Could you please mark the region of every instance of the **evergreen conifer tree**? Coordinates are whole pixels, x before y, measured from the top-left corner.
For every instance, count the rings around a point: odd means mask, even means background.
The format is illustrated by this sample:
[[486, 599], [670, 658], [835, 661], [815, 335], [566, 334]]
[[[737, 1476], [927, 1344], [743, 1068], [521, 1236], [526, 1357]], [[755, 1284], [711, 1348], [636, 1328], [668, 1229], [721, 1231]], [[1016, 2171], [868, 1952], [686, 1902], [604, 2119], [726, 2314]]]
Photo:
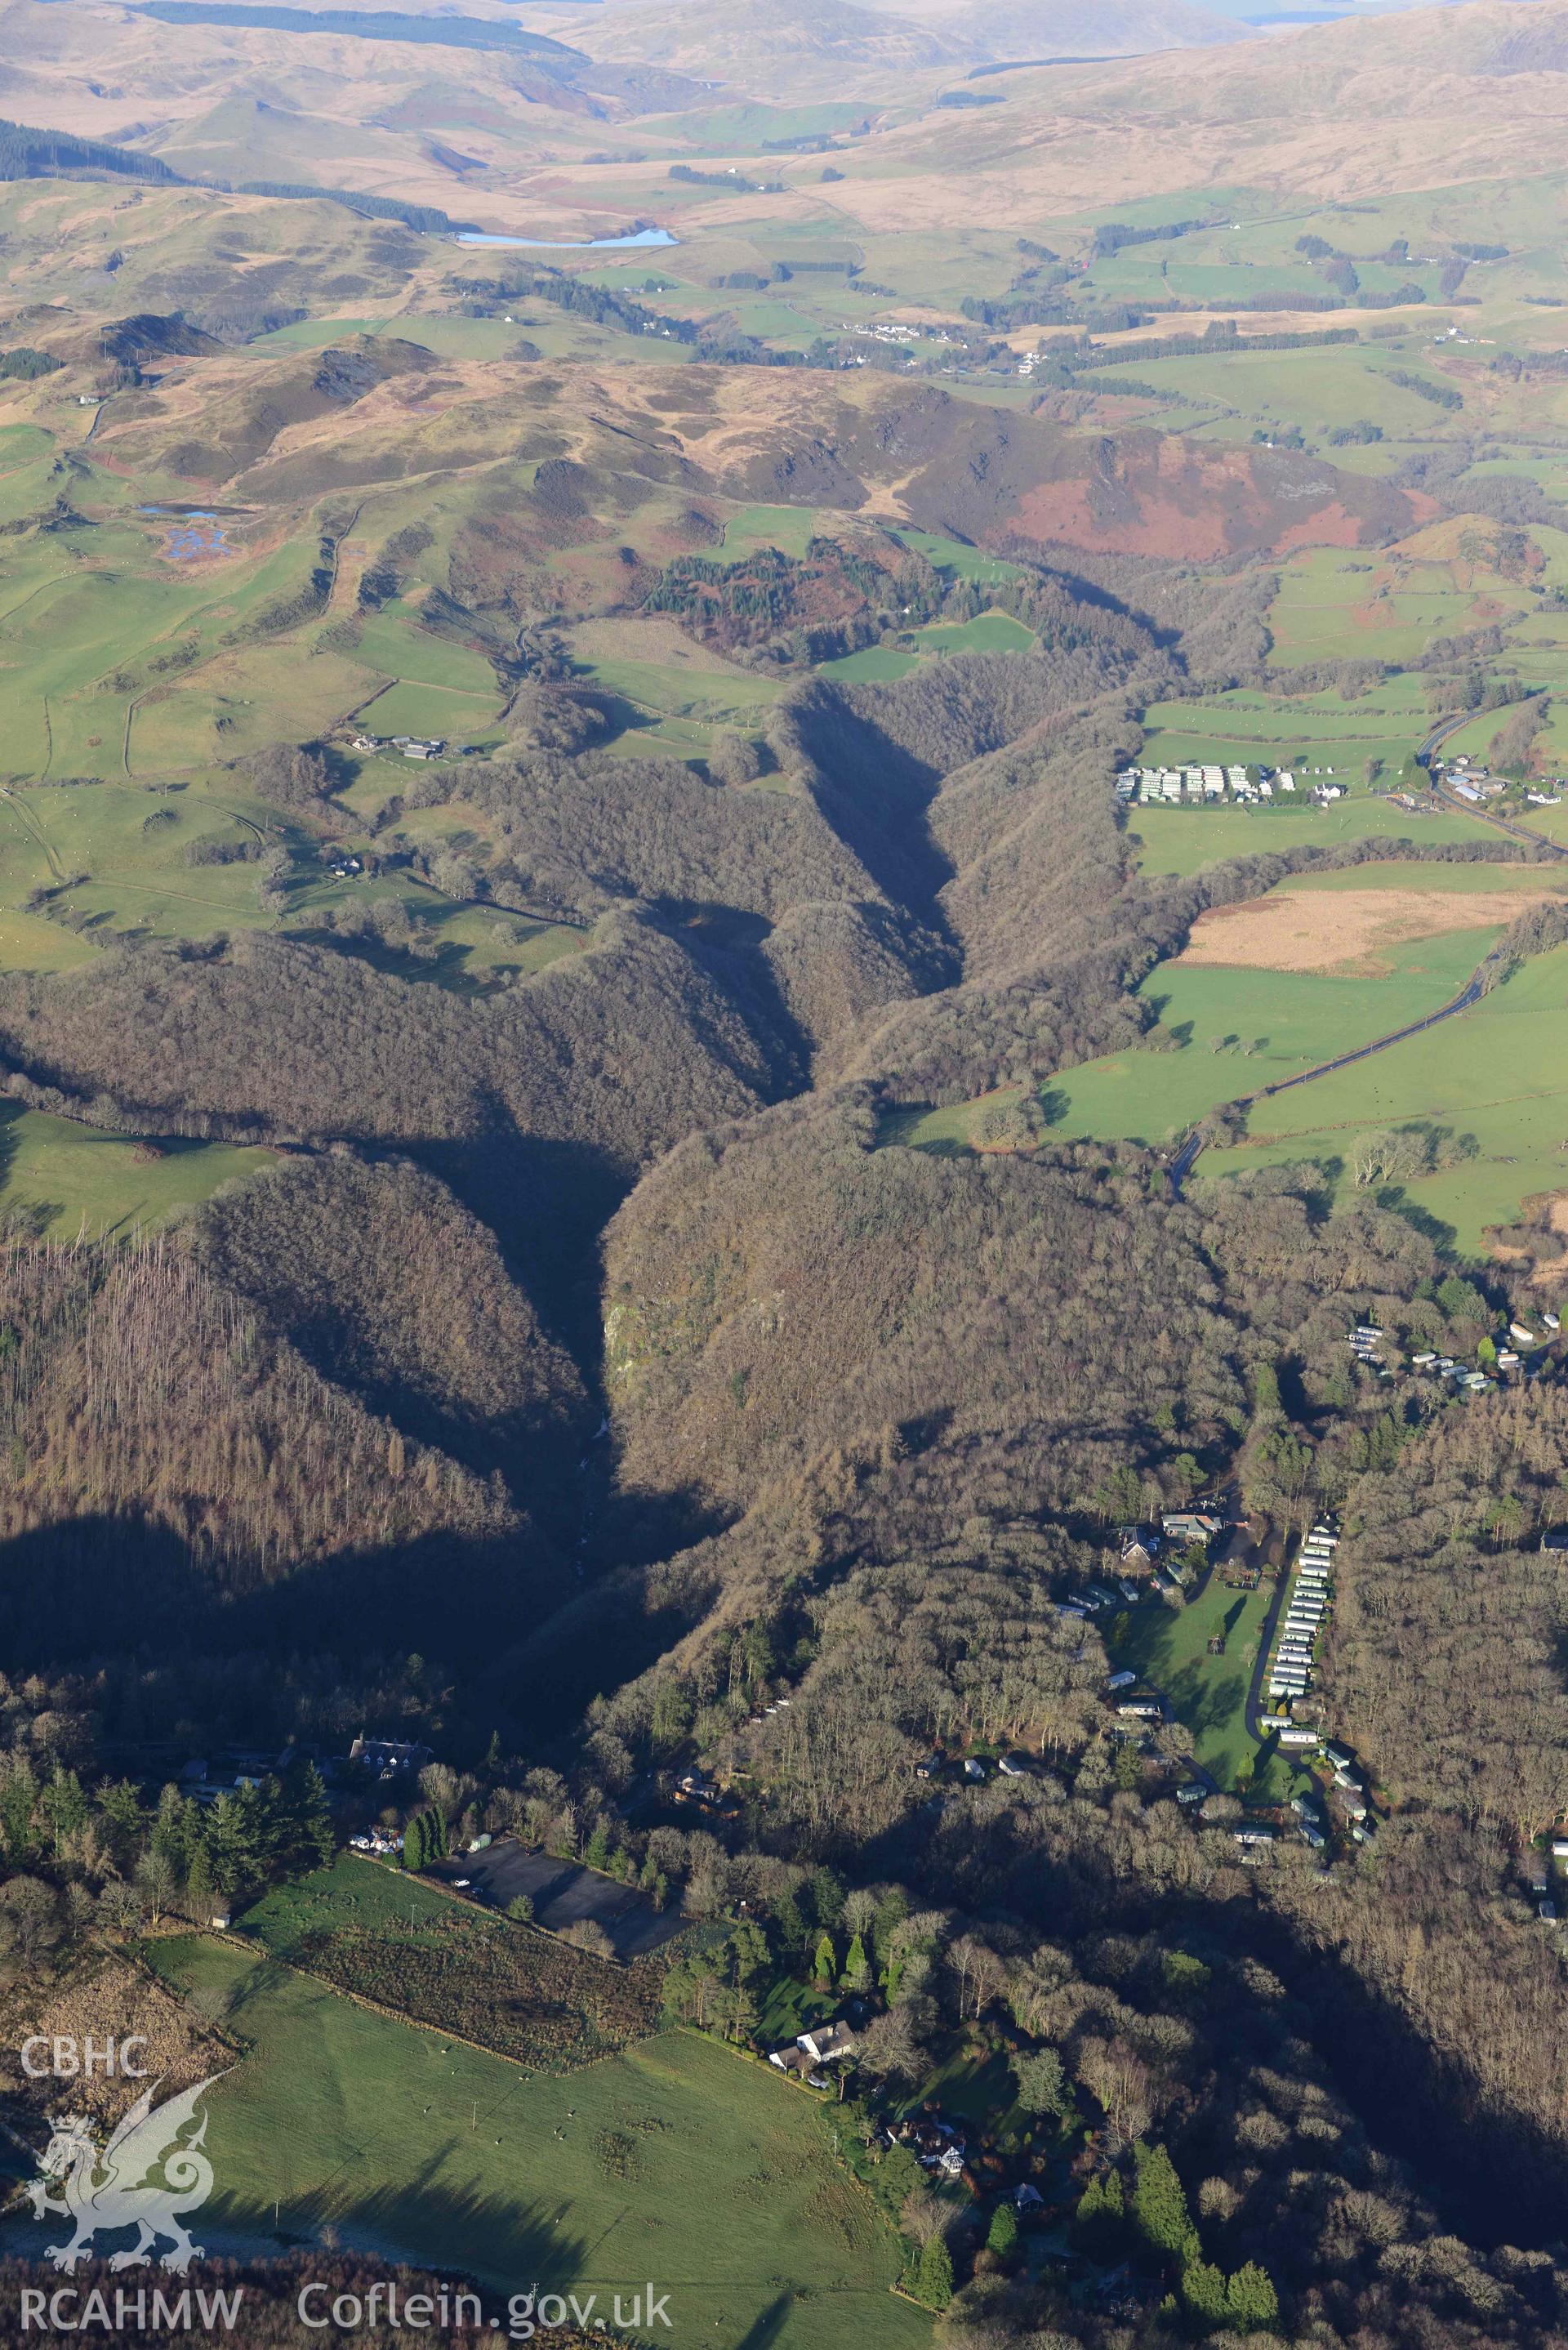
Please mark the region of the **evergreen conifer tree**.
[[847, 1951], [842, 1981], [845, 1987], [852, 1992], [862, 1992], [868, 1988], [871, 1979], [871, 1970], [861, 1936], [857, 1932], [852, 1939]]
[[1135, 2148], [1136, 2178], [1131, 2201], [1131, 2210], [1136, 2230], [1145, 2249], [1159, 2260], [1172, 2261], [1184, 2269], [1198, 2254], [1198, 2241], [1179, 2176], [1165, 2147], [1155, 2146]]
[[1278, 2327], [1280, 2314], [1277, 2295], [1268, 2272], [1258, 2263], [1249, 2262], [1230, 2278], [1227, 2288], [1227, 2322], [1239, 2333], [1268, 2331]]
[[919, 2273], [918, 2298], [934, 2311], [945, 2311], [951, 2300], [953, 2292], [953, 2272], [951, 2260], [945, 2241], [940, 2233], [934, 2233], [927, 2241], [922, 2251]]
[[992, 2217], [987, 2237], [987, 2249], [1002, 2262], [1009, 2261], [1016, 2252], [1019, 2232], [1015, 2213], [1011, 2204], [1004, 2202], [999, 2205]]

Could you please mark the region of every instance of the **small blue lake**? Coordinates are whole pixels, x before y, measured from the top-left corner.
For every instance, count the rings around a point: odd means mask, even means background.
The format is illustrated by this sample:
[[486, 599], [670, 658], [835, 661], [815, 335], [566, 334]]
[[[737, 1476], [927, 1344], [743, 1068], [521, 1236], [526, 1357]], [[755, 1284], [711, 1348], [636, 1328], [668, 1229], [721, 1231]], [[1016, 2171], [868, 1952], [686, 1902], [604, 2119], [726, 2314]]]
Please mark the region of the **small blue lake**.
[[680, 240], [662, 228], [647, 228], [620, 236], [573, 241], [546, 240], [475, 232], [459, 232], [455, 240], [464, 246], [505, 247], [547, 250], [640, 250], [674, 246]]
[[173, 560], [185, 560], [233, 552], [219, 515], [213, 512], [185, 508], [144, 505], [140, 512], [169, 521], [172, 524], [164, 543], [164, 554]]

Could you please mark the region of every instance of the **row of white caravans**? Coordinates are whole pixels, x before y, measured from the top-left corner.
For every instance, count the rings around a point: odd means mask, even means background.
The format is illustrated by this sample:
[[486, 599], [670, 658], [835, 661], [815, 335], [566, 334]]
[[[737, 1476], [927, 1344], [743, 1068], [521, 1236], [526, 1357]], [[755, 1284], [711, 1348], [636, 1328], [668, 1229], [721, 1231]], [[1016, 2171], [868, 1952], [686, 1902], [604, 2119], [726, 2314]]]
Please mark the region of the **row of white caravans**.
[[1312, 1679], [1314, 1645], [1328, 1608], [1330, 1571], [1338, 1536], [1328, 1524], [1321, 1523], [1314, 1527], [1299, 1555], [1289, 1590], [1268, 1685], [1269, 1697], [1277, 1703], [1306, 1695]]

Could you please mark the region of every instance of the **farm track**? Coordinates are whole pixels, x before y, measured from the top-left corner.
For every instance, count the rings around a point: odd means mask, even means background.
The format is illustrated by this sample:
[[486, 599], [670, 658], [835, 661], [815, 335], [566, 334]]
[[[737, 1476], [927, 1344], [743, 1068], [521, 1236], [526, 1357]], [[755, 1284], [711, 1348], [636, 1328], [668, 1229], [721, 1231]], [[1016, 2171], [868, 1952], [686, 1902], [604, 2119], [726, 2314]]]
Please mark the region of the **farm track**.
[[25, 807], [18, 794], [7, 789], [3, 795], [16, 812], [20, 822], [37, 847], [41, 849], [57, 883], [63, 883], [66, 878], [64, 869], [42, 824], [32, 812]]
[[[1444, 1005], [1417, 1021], [1296, 1075], [1236, 1098], [1235, 1107], [1247, 1110], [1260, 1102], [1334, 1073], [1371, 1056], [1427, 1030], [1472, 1005], [1484, 994], [1483, 976], [1492, 958], [1490, 953], [1462, 991]], [[1205, 1146], [1200, 1132], [1188, 1138], [1168, 1167], [1167, 1173], [1172, 1198], [1180, 1198], [1181, 1186]]]

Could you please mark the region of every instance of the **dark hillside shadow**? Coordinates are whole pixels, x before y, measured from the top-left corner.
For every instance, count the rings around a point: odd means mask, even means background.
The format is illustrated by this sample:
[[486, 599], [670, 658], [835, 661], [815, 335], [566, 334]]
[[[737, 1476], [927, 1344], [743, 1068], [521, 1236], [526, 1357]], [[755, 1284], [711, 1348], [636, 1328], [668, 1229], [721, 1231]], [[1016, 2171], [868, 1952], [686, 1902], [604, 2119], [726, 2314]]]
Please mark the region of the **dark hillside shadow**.
[[471, 1141], [433, 1140], [413, 1146], [407, 1153], [441, 1180], [494, 1235], [509, 1274], [530, 1298], [548, 1336], [571, 1354], [597, 1401], [601, 1343], [597, 1245], [599, 1234], [633, 1185], [634, 1176], [610, 1152], [592, 1143], [524, 1134], [498, 1110], [494, 1129]]
[[[464, 1707], [448, 1733], [458, 1745], [468, 1731], [483, 1745], [493, 1728], [519, 1741], [565, 1734], [591, 1698], [638, 1674], [692, 1627], [683, 1607], [648, 1608], [635, 1583], [584, 1581], [576, 1555], [528, 1528], [502, 1537], [445, 1531], [288, 1564], [270, 1580], [203, 1555], [171, 1530], [129, 1516], [79, 1514], [0, 1543], [0, 1655], [18, 1679], [115, 1666], [106, 1738], [162, 1743], [182, 1719], [218, 1721], [227, 1740], [265, 1743], [294, 1729], [309, 1693], [364, 1686], [383, 1671], [394, 1682], [413, 1653], [462, 1683]], [[186, 1752], [200, 1751], [193, 1730]]]
[[[1288, 1916], [1262, 1903], [1248, 1917], [1234, 1904], [1168, 1891], [1135, 1878], [1111, 1888], [1093, 1849], [1046, 1850], [1004, 1811], [988, 1818], [961, 1796], [917, 1805], [859, 1854], [867, 1878], [886, 1877], [934, 1901], [960, 1891], [1031, 1931], [1067, 1944], [1086, 1933], [1153, 1934], [1165, 1946], [1201, 1950], [1210, 1944], [1232, 1963], [1256, 1958], [1289, 1990], [1285, 2006], [1241, 1988], [1228, 2004], [1223, 2030], [1231, 2055], [1268, 2065], [1282, 2032], [1306, 2040], [1373, 2147], [1409, 2166], [1419, 2190], [1438, 2205], [1443, 2226], [1476, 2243], [1549, 2250], [1560, 2244], [1568, 2180], [1568, 2145], [1526, 2114], [1496, 2102], [1463, 2052], [1438, 2046], [1365, 1972], [1345, 1943], [1319, 1943]], [[1199, 2131], [1189, 2146], [1196, 2166], [1215, 2168], [1235, 2152], [1230, 2117], [1216, 2108], [1209, 2143]], [[1308, 2282], [1313, 2251], [1303, 2241], [1301, 2282]]]
[[803, 698], [796, 713], [802, 738], [819, 771], [811, 790], [822, 814], [888, 897], [939, 924], [938, 894], [953, 876], [954, 868], [931, 838], [925, 817], [943, 779], [938, 767], [919, 759], [887, 736], [838, 693], [823, 691]]
[[[0, 1544], [0, 1649], [12, 1671], [52, 1676], [113, 1660], [125, 1710], [109, 1734], [160, 1739], [168, 1736], [168, 1687], [179, 1687], [193, 1720], [223, 1707], [211, 1694], [219, 1686], [255, 1719], [223, 1724], [232, 1736], [292, 1729], [299, 1690], [362, 1685], [384, 1659], [392, 1669], [415, 1651], [462, 1673], [470, 1690], [514, 1711], [531, 1711], [535, 1701], [509, 1685], [500, 1665], [576, 1588], [564, 1556], [535, 1535], [504, 1538], [443, 1533], [290, 1565], [270, 1583], [201, 1555], [174, 1532], [126, 1516], [78, 1515]], [[166, 1694], [147, 1700], [162, 1719], [141, 1719], [140, 1686]]]

